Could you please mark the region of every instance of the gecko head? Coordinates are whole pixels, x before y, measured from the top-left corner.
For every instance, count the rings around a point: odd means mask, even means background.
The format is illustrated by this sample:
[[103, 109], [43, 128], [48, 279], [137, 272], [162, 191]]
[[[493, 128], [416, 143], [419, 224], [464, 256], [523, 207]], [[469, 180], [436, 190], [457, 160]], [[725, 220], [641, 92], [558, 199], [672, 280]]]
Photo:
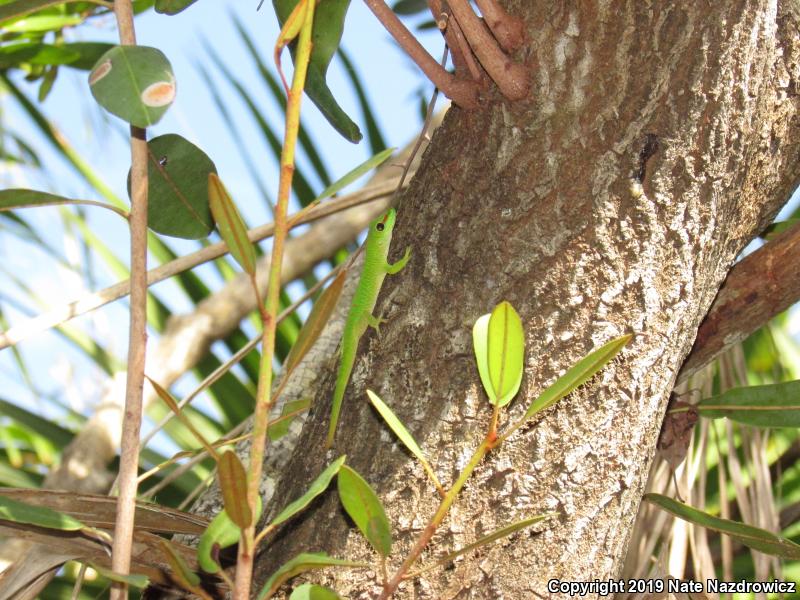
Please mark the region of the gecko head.
[[371, 223], [370, 230], [380, 237], [384, 237], [381, 235], [386, 232], [391, 232], [394, 226], [396, 215], [396, 209], [390, 208], [386, 213]]

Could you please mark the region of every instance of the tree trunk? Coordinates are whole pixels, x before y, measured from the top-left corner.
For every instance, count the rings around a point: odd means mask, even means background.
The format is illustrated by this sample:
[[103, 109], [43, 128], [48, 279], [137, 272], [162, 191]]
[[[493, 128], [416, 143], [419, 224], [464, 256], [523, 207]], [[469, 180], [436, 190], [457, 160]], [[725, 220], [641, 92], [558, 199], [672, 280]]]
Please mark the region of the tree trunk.
[[[395, 570], [438, 506], [438, 495], [418, 464], [399, 446], [365, 400], [365, 389], [374, 389], [398, 414], [424, 448], [444, 484], [452, 483], [486, 430], [492, 413], [481, 387], [472, 350], [471, 329], [476, 318], [508, 299], [521, 315], [526, 332], [526, 366], [522, 389], [508, 411], [516, 418], [548, 384], [596, 346], [628, 332], [636, 336], [618, 358], [591, 381], [489, 455], [471, 479], [419, 563], [465, 545], [507, 523], [544, 512], [558, 514], [532, 533], [527, 531], [466, 556], [449, 569], [438, 568], [402, 585], [397, 598], [557, 598], [546, 587], [550, 579], [577, 581], [614, 578], [619, 574], [673, 381], [693, 343], [699, 325], [735, 258], [787, 200], [798, 179], [798, 16], [794, 4], [770, 1], [579, 3], [510, 1], [510, 12], [524, 16], [529, 43], [519, 56], [530, 69], [533, 83], [529, 101], [511, 104], [488, 92], [481, 110], [452, 110], [436, 134], [411, 187], [400, 203], [390, 262], [411, 244], [413, 257], [404, 271], [386, 280], [375, 312], [388, 319], [379, 338], [371, 330], [364, 335], [344, 405], [334, 453], [326, 457], [323, 448], [335, 375], [334, 361], [322, 382], [296, 451], [271, 503], [273, 512], [301, 494], [332, 457], [343, 453], [383, 499], [396, 536], [390, 572]], [[346, 519], [333, 489], [265, 548], [256, 571], [262, 579], [297, 552], [323, 550], [340, 557], [375, 560], [364, 540]], [[353, 570], [324, 579], [346, 597], [369, 597], [381, 590], [376, 573]]]

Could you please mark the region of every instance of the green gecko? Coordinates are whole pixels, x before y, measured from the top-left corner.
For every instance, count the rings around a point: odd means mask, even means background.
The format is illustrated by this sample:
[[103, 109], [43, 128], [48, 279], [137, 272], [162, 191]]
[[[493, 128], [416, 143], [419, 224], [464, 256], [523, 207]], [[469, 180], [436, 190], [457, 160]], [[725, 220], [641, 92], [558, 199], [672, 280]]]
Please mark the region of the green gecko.
[[341, 360], [337, 376], [326, 448], [333, 444], [342, 402], [353, 367], [359, 340], [369, 325], [379, 332], [379, 324], [386, 321], [372, 314], [386, 274], [397, 274], [408, 263], [411, 248], [407, 248], [404, 256], [394, 264], [388, 264], [387, 258], [396, 217], [396, 210], [390, 209], [383, 216], [371, 223], [365, 244], [365, 256], [361, 274], [344, 328], [341, 346]]

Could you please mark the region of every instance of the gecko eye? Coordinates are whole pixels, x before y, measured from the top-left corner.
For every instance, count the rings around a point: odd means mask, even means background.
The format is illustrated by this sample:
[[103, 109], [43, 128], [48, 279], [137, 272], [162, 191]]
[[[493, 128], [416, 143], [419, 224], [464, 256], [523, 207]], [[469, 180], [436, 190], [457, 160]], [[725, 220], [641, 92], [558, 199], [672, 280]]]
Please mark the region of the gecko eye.
[[379, 232], [384, 230], [384, 223], [379, 222], [379, 223], [376, 224], [376, 228]]
[[168, 160], [167, 156], [162, 156], [159, 160], [159, 165], [163, 167], [167, 166], [168, 162]]

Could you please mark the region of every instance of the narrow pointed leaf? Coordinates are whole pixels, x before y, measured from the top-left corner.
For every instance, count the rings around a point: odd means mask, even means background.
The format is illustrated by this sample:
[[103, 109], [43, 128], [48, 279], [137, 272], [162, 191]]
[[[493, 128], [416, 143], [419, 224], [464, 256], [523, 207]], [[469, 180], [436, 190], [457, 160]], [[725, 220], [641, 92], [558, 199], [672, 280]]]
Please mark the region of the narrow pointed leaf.
[[616, 356], [633, 337], [629, 334], [612, 340], [583, 358], [552, 384], [537, 398], [531, 404], [525, 414], [524, 420], [528, 419], [537, 413], [551, 406], [558, 401], [586, 382], [598, 372]]
[[[329, 64], [340, 42], [347, 10], [351, 0], [326, 0], [326, 2], [321, 2], [315, 11], [312, 38], [312, 49], [305, 86], [305, 92], [335, 129], [349, 141], [356, 143], [363, 137], [359, 128], [342, 109], [335, 99], [326, 82], [326, 75]], [[298, 0], [272, 0], [281, 28], [287, 20], [298, 3]]]
[[300, 362], [316, 341], [329, 320], [341, 294], [345, 280], [346, 273], [343, 269], [334, 279], [331, 283], [320, 295], [313, 307], [308, 317], [284, 362], [285, 378], [289, 375]]
[[341, 597], [335, 592], [328, 588], [314, 584], [306, 583], [294, 589], [288, 600], [340, 600]]
[[205, 448], [209, 455], [219, 461], [219, 456], [215, 449], [197, 429], [181, 410], [174, 398], [170, 393], [156, 382], [147, 377], [147, 379], [153, 387], [159, 397], [169, 408], [178, 419], [193, 435], [201, 445]]
[[264, 600], [271, 597], [280, 586], [291, 578], [307, 571], [329, 567], [364, 568], [370, 568], [369, 564], [333, 558], [323, 553], [301, 553], [283, 564], [267, 581], [259, 594], [256, 600]]
[[370, 151], [373, 153], [378, 153], [388, 147], [377, 121], [375, 114], [376, 106], [372, 103], [368, 97], [361, 79], [355, 66], [341, 46], [336, 54], [341, 59], [345, 73], [349, 80], [355, 94], [362, 116], [363, 122], [366, 128]]
[[707, 418], [719, 418], [726, 417], [732, 420], [752, 426], [777, 428], [792, 427], [800, 427], [800, 380], [781, 383], [730, 389], [721, 394], [704, 399], [698, 403], [697, 408], [700, 415]]
[[174, 100], [176, 89], [175, 79], [169, 62], [164, 54], [158, 49], [144, 46], [116, 46], [103, 55], [90, 73], [89, 82], [92, 94], [96, 100], [103, 108], [134, 126], [145, 128], [158, 122]]
[[62, 531], [79, 531], [89, 529], [84, 523], [68, 515], [42, 506], [36, 506], [13, 500], [5, 496], [0, 495], [0, 520], [6, 520], [21, 524], [33, 525], [49, 529], [54, 529]]
[[474, 542], [447, 555], [436, 561], [436, 564], [441, 565], [447, 564], [457, 557], [467, 553], [477, 548], [487, 545], [512, 534], [556, 515], [556, 513], [548, 513], [521, 520], [498, 529]]
[[348, 514], [376, 551], [386, 558], [391, 552], [392, 539], [390, 525], [381, 501], [366, 481], [355, 471], [344, 464], [340, 469], [337, 481], [339, 494], [341, 502]]
[[[35, 190], [14, 188], [10, 189], [0, 190], [0, 211], [23, 208], [68, 204], [86, 204], [86, 201], [70, 199], [65, 197]], [[119, 214], [126, 215], [119, 209], [111, 205], [100, 203], [93, 203], [93, 205], [108, 209]]]
[[[221, 549], [231, 546], [239, 541], [241, 534], [241, 530], [230, 518], [224, 509], [214, 518], [200, 537], [197, 549], [197, 560], [203, 571], [210, 573], [217, 573], [221, 568], [215, 558], [216, 553]], [[263, 506], [263, 502], [259, 496], [257, 504], [256, 521], [260, 518]]]
[[163, 14], [172, 15], [178, 14], [196, 2], [198, 0], [155, 0], [155, 12]]
[[80, 24], [85, 20], [82, 16], [74, 14], [59, 14], [51, 12], [42, 12], [44, 13], [30, 15], [7, 24], [3, 27], [6, 32], [29, 34], [36, 33], [42, 33], [75, 26]]
[[247, 478], [244, 467], [239, 458], [233, 451], [227, 450], [221, 456], [218, 466], [219, 481], [224, 503], [225, 510], [233, 522], [242, 529], [249, 527], [252, 523], [252, 513], [247, 502]]
[[493, 311], [489, 320], [487, 334], [487, 362], [489, 378], [498, 406], [504, 406], [515, 396], [519, 389], [523, 375], [524, 343], [524, 333], [519, 315], [509, 302], [503, 300]]
[[185, 589], [192, 590], [201, 584], [201, 580], [199, 576], [191, 570], [181, 555], [176, 552], [167, 540], [161, 539], [160, 543], [165, 556], [172, 569], [171, 575], [176, 578]]
[[394, 152], [397, 148], [387, 148], [373, 156], [356, 167], [322, 191], [316, 199], [317, 202], [334, 195], [373, 169], [385, 162]]
[[333, 477], [337, 475], [345, 461], [346, 456], [342, 455], [327, 467], [311, 484], [305, 494], [285, 507], [270, 523], [271, 526], [276, 526], [286, 521], [306, 508], [313, 500], [327, 489]]
[[282, 408], [280, 418], [270, 421], [268, 428], [268, 434], [272, 442], [276, 441], [288, 433], [292, 423], [292, 419], [310, 408], [312, 399], [309, 397], [298, 400], [286, 402]]
[[247, 228], [240, 214], [222, 182], [214, 172], [208, 174], [208, 193], [209, 205], [220, 235], [226, 243], [232, 255], [246, 273], [254, 278], [256, 271], [256, 255], [254, 246], [247, 236]]
[[146, 587], [149, 583], [149, 579], [146, 575], [136, 574], [129, 574], [125, 575], [117, 573], [109, 569], [103, 567], [94, 562], [90, 562], [89, 565], [101, 575], [109, 580], [128, 584], [141, 589]]
[[[181, 136], [174, 134], [165, 134], [148, 141], [148, 196], [150, 209], [148, 213], [148, 227], [154, 231], [166, 235], [188, 239], [200, 239], [205, 237], [213, 230], [214, 222], [209, 204], [209, 175], [216, 172], [216, 167], [209, 157], [199, 148]], [[130, 172], [128, 178], [128, 190], [130, 195]]]
[[58, 4], [62, 4], [64, 0], [13, 0], [4, 4], [0, 5], [0, 23], [15, 18], [20, 17], [44, 8]]
[[654, 493], [648, 493], [643, 497], [649, 502], [684, 520], [729, 536], [749, 547], [764, 553], [795, 561], [800, 560], [800, 546], [788, 539], [765, 530], [738, 522], [720, 518], [707, 513], [663, 495]]
[[373, 391], [367, 390], [368, 397], [375, 408], [390, 428], [411, 453], [416, 457], [432, 481], [440, 491], [444, 490], [432, 469], [424, 454], [414, 438], [397, 416], [393, 412]]

